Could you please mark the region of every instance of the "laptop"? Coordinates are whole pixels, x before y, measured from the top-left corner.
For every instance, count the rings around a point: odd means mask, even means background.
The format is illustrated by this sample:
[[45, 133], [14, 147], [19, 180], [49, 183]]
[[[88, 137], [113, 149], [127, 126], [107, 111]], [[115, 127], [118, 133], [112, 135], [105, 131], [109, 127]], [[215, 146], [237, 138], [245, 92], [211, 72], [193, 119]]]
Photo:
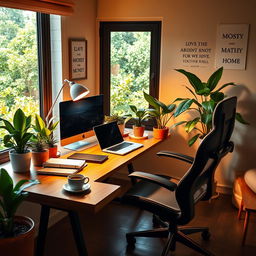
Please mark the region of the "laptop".
[[94, 131], [102, 151], [106, 152], [120, 155], [124, 155], [134, 150], [143, 146], [143, 144], [131, 142], [129, 141], [124, 141], [120, 131], [118, 127], [117, 122], [113, 122], [109, 123], [96, 126], [94, 126]]

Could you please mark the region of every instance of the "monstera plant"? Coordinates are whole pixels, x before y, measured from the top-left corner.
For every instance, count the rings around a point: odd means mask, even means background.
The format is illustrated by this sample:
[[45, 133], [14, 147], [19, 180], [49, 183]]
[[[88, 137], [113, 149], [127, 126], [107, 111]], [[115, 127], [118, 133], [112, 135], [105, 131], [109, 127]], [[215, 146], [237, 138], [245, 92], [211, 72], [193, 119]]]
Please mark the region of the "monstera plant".
[[[214, 110], [218, 102], [219, 102], [225, 98], [225, 94], [221, 91], [225, 88], [229, 86], [236, 86], [233, 82], [226, 83], [220, 86], [218, 84], [222, 76], [223, 72], [223, 67], [221, 67], [212, 74], [206, 82], [202, 82], [195, 74], [188, 72], [182, 69], [175, 69], [179, 72], [186, 76], [190, 84], [189, 86], [185, 86], [187, 90], [191, 93], [192, 97], [190, 98], [178, 98], [174, 101], [179, 103], [174, 113], [174, 117], [177, 117], [182, 114], [186, 112], [194, 112], [193, 117], [189, 120], [179, 122], [179, 125], [183, 124], [187, 133], [195, 132], [193, 136], [189, 139], [188, 144], [189, 146], [193, 145], [198, 138], [202, 138], [209, 133], [212, 128], [212, 118]], [[244, 124], [248, 124], [243, 118], [240, 113], [236, 113], [236, 120]]]

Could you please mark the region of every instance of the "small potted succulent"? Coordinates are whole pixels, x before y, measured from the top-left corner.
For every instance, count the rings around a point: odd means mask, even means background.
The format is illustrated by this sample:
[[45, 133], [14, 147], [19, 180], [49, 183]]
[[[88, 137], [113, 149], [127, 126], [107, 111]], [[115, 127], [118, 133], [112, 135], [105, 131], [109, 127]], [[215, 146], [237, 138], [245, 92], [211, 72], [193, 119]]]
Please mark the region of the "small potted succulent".
[[13, 171], [19, 173], [26, 172], [30, 171], [31, 156], [31, 152], [28, 148], [29, 141], [33, 134], [29, 132], [31, 125], [31, 115], [27, 116], [24, 113], [20, 108], [15, 112], [12, 123], [7, 120], [0, 118], [3, 124], [0, 128], [4, 129], [10, 134], [6, 134], [3, 139], [4, 146], [11, 149], [9, 152], [10, 160], [12, 165]]
[[147, 110], [147, 111], [150, 117], [155, 119], [157, 123], [157, 127], [153, 127], [153, 134], [154, 138], [159, 139], [163, 139], [167, 137], [168, 135], [168, 129], [167, 125], [170, 120], [173, 116], [173, 112], [176, 106], [177, 105], [173, 104], [166, 105], [150, 95], [144, 92], [144, 97], [150, 105], [153, 107]]
[[107, 114], [104, 118], [104, 122], [107, 123], [113, 122], [117, 122], [119, 129], [122, 135], [124, 134], [125, 125], [125, 121], [126, 117], [123, 117], [116, 114], [112, 114], [114, 115], [109, 115], [108, 117]]
[[21, 255], [32, 256], [34, 253], [34, 223], [32, 219], [28, 217], [22, 216], [15, 216], [17, 209], [22, 202], [26, 197], [28, 193], [23, 190], [28, 187], [40, 183], [36, 180], [21, 180], [14, 186], [13, 180], [5, 169], [1, 168], [0, 171], [0, 233], [0, 247], [1, 255], [12, 256]]
[[133, 128], [133, 134], [134, 136], [140, 138], [138, 137], [143, 137], [144, 132], [145, 128], [145, 127], [142, 123], [142, 121], [148, 118], [149, 116], [146, 109], [139, 109], [135, 106], [133, 105], [129, 105], [130, 108], [135, 115], [135, 117], [131, 116], [133, 115], [128, 115], [127, 121], [131, 119], [132, 119], [134, 123]]
[[41, 117], [37, 114], [35, 116], [35, 123], [33, 126], [35, 133], [31, 138], [31, 142], [32, 156], [32, 161], [34, 166], [42, 166], [44, 162], [48, 160], [49, 158], [49, 151], [46, 142], [46, 136], [47, 132], [44, 121], [42, 124], [43, 119], [42, 121]]

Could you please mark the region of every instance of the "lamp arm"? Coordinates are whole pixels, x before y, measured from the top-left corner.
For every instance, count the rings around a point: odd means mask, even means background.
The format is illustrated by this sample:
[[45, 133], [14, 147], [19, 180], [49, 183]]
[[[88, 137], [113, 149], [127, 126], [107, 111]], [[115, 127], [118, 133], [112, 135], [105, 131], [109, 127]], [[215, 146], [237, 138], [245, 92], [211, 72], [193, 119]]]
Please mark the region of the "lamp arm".
[[55, 105], [60, 95], [60, 94], [62, 91], [66, 83], [68, 82], [69, 86], [71, 82], [69, 80], [65, 79], [60, 90], [59, 91], [50, 109], [45, 119], [47, 126], [49, 125], [48, 121], [49, 117], [52, 112]]

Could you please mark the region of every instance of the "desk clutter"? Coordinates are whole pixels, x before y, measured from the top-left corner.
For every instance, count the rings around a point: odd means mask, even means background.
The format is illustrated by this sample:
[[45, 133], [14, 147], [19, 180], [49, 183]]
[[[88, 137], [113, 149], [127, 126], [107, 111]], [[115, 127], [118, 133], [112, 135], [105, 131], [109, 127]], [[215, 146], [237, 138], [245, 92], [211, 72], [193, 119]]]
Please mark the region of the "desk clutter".
[[41, 168], [35, 171], [39, 174], [64, 176], [67, 176], [71, 174], [74, 174], [82, 170], [87, 164], [85, 160], [68, 159], [54, 158], [50, 158], [43, 164], [43, 168]]

